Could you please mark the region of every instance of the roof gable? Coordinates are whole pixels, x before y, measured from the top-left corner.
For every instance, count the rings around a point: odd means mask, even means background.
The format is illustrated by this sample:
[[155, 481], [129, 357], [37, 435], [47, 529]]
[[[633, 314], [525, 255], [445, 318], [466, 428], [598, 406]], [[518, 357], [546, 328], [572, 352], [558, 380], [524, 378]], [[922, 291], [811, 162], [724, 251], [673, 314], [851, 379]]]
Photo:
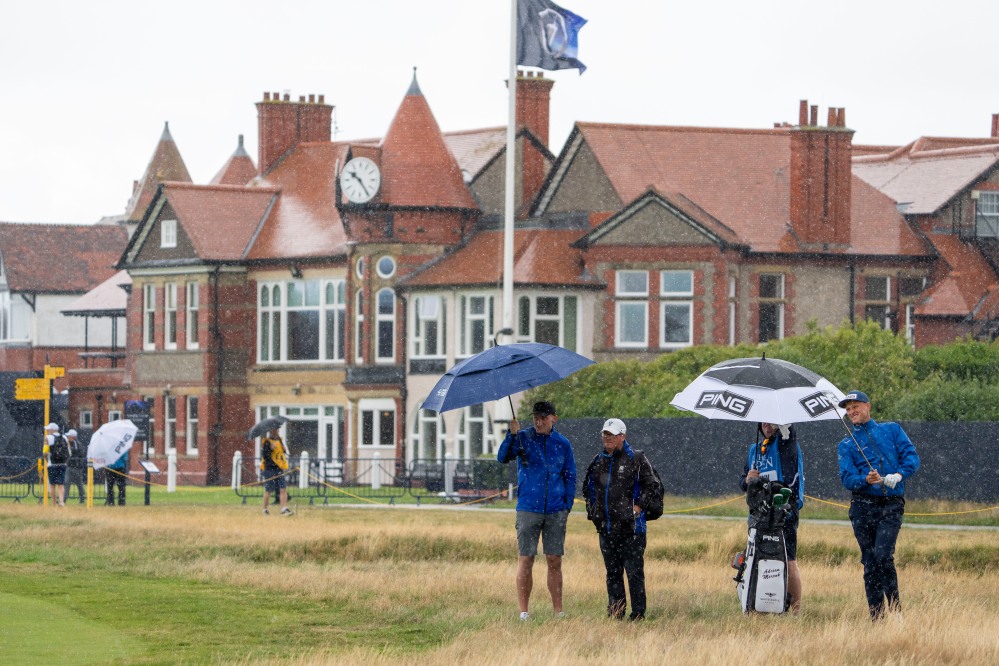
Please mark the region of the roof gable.
[[971, 314], [982, 301], [999, 290], [999, 280], [983, 255], [970, 243], [950, 234], [928, 234], [927, 238], [933, 245], [943, 262], [941, 275], [927, 291], [916, 310], [917, 315], [928, 316], [965, 316]]
[[257, 176], [257, 170], [252, 159], [245, 150], [243, 140], [243, 135], [239, 135], [237, 149], [211, 180], [209, 184], [238, 185], [245, 185]]
[[31, 293], [83, 293], [115, 273], [114, 266], [128, 240], [127, 230], [117, 225], [80, 225], [0, 223], [0, 252], [9, 289], [14, 292]]

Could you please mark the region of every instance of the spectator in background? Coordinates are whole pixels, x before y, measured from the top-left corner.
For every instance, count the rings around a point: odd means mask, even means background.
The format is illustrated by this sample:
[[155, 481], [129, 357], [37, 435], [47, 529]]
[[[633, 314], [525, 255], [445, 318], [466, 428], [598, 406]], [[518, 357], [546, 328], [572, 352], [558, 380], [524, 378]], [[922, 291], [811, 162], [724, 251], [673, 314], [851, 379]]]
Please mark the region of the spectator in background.
[[78, 440], [76, 429], [71, 429], [66, 432], [66, 437], [69, 449], [69, 458], [67, 464], [67, 480], [66, 478], [67, 491], [75, 485], [78, 492], [79, 503], [86, 503], [85, 483], [87, 463], [86, 458], [86, 450]]
[[280, 515], [288, 516], [293, 513], [287, 505], [288, 499], [286, 475], [289, 466], [287, 448], [280, 436], [279, 429], [274, 427], [261, 442], [261, 476], [264, 481], [263, 510], [264, 515], [270, 514], [268, 507], [271, 493], [274, 493], [280, 504], [281, 508]]
[[129, 467], [129, 451], [126, 450], [118, 459], [111, 464], [106, 466], [105, 472], [106, 494], [106, 505], [111, 506], [115, 506], [115, 489], [117, 486], [118, 492], [118, 506], [124, 506], [126, 502], [126, 489], [127, 475]]
[[48, 457], [48, 477], [50, 488], [50, 493], [56, 506], [64, 506], [66, 469], [69, 456], [69, 447], [67, 441], [59, 432], [59, 426], [53, 422], [45, 426], [46, 438], [46, 446]]

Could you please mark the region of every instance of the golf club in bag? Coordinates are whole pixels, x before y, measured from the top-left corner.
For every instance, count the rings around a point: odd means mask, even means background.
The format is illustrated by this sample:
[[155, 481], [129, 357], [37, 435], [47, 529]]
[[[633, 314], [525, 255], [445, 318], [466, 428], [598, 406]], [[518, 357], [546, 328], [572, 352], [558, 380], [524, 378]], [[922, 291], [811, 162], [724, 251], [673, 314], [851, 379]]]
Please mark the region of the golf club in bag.
[[759, 478], [749, 482], [747, 496], [750, 513], [746, 550], [735, 555], [732, 565], [737, 571], [734, 581], [743, 612], [785, 613], [789, 607], [787, 560], [783, 527], [785, 520], [790, 513], [791, 489], [778, 482]]

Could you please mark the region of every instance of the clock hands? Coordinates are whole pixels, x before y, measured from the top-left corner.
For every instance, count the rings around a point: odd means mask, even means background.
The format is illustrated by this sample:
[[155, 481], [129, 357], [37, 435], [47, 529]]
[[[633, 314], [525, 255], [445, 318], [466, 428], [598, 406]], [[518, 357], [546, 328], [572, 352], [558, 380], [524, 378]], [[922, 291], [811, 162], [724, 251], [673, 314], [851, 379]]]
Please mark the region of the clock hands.
[[370, 195], [362, 180], [357, 174], [356, 171], [347, 171], [348, 175], [358, 182], [359, 187], [360, 186], [363, 191], [365, 195]]

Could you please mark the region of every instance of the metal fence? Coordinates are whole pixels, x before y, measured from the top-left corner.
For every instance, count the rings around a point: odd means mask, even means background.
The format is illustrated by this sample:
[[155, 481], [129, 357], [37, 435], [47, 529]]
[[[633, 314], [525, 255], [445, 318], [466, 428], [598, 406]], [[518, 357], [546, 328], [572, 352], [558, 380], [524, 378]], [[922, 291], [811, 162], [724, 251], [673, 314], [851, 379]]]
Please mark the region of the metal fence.
[[20, 456], [1, 456], [0, 461], [0, 499], [10, 499], [15, 502], [19, 502], [33, 494], [36, 486], [40, 486], [38, 472], [38, 460]]
[[[307, 500], [309, 504], [321, 503], [371, 501], [394, 503], [411, 499], [418, 505], [424, 502], [437, 503], [454, 503], [489, 500], [496, 497], [506, 497], [501, 494], [516, 485], [516, 465], [503, 465], [492, 459], [461, 460], [455, 459], [415, 459], [408, 464], [400, 458], [355, 458], [333, 461], [312, 459], [304, 455], [289, 458], [289, 470], [284, 474], [289, 499]], [[250, 498], [262, 498], [264, 490], [259, 458], [237, 458], [233, 462], [233, 488], [246, 504]]]

